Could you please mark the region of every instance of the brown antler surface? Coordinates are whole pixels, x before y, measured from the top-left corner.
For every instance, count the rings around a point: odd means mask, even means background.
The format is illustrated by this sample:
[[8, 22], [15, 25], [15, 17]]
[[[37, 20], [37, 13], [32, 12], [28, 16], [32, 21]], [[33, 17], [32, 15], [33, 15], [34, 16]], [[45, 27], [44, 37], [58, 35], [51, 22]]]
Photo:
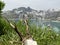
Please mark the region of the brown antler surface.
[[2, 17], [5, 18], [10, 25], [16, 32], [19, 36], [21, 41], [23, 40], [23, 36], [22, 33], [19, 32], [16, 25], [14, 22], [15, 25], [14, 25], [10, 22], [9, 21], [6, 17]]
[[24, 21], [26, 25], [26, 38], [32, 37], [29, 31], [29, 29], [28, 20], [26, 19], [24, 19]]

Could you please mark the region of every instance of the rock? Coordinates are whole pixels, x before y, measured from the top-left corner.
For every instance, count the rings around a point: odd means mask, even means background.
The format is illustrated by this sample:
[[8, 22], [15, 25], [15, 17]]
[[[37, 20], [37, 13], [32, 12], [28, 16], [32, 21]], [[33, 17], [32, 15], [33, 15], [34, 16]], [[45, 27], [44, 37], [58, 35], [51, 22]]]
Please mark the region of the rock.
[[37, 45], [37, 42], [32, 39], [28, 39], [24, 41], [24, 45]]

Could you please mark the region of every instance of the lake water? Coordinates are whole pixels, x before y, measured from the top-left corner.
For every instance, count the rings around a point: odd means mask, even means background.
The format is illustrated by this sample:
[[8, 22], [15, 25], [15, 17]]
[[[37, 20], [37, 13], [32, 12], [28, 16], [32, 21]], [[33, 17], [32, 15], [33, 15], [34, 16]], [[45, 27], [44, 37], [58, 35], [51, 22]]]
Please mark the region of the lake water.
[[[52, 21], [40, 20], [30, 20], [30, 24], [34, 25], [38, 26], [36, 27], [42, 26], [42, 28], [43, 28], [49, 25], [56, 31], [60, 31], [60, 21]], [[18, 22], [18, 20], [15, 20], [15, 22]]]
[[36, 24], [38, 26], [42, 26], [43, 28], [49, 25], [54, 29], [52, 30], [59, 31], [60, 31], [60, 21], [49, 21], [41, 20], [35, 21], [37, 20], [31, 20], [31, 22], [30, 20], [31, 24]]

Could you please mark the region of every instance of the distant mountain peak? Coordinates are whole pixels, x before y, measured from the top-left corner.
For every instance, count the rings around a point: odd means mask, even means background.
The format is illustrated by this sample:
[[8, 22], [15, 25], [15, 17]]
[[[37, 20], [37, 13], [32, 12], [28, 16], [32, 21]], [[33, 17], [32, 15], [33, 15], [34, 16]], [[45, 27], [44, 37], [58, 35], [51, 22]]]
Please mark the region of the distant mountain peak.
[[29, 7], [25, 8], [27, 7], [20, 7], [12, 10], [16, 11], [15, 10], [19, 11], [23, 10], [21, 11], [27, 12], [38, 11], [36, 10], [35, 10]]

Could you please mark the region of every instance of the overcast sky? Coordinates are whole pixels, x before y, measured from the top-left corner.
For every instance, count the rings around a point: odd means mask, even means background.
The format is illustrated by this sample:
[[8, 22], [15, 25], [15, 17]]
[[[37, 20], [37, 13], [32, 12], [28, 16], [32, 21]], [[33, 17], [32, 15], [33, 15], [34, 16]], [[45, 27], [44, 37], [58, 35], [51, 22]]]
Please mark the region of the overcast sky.
[[55, 8], [53, 9], [59, 9], [60, 7], [60, 0], [3, 0], [6, 4], [4, 10], [9, 10], [20, 7], [28, 7], [28, 6], [34, 9], [40, 10], [44, 9], [43, 10], [51, 9]]

